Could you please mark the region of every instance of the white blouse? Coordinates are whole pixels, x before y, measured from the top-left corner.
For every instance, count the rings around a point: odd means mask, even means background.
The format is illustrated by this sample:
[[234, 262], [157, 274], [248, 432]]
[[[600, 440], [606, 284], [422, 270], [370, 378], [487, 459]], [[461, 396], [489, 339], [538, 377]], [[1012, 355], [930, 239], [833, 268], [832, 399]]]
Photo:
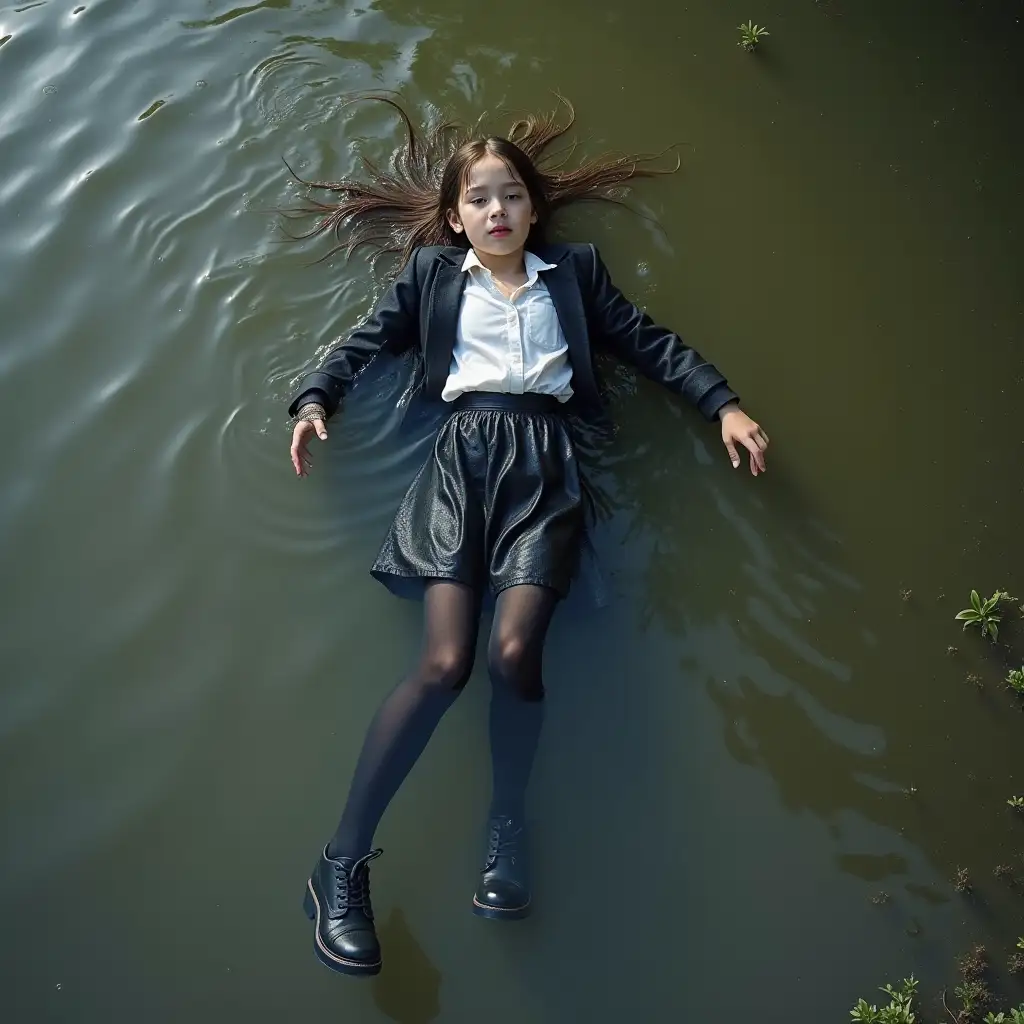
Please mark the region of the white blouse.
[[474, 250], [470, 248], [461, 269], [469, 275], [463, 297], [449, 376], [442, 392], [442, 399], [449, 402], [468, 391], [498, 392], [512, 394], [535, 393], [553, 395], [564, 403], [573, 395], [567, 345], [550, 294], [540, 274], [555, 267], [529, 252], [523, 253], [528, 280], [508, 298], [501, 293], [488, 270], [480, 262]]

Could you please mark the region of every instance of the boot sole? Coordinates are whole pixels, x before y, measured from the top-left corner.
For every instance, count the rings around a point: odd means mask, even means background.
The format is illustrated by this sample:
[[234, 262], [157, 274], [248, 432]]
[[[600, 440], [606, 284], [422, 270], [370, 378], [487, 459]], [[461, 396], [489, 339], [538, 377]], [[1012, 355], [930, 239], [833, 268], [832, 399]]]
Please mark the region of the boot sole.
[[479, 903], [474, 896], [472, 910], [474, 915], [493, 920], [517, 920], [525, 918], [530, 915], [530, 904], [515, 908], [500, 908]]
[[303, 908], [306, 915], [314, 924], [314, 949], [317, 959], [327, 968], [337, 973], [355, 976], [367, 976], [379, 974], [383, 961], [357, 961], [340, 957], [326, 948], [319, 935], [320, 907], [313, 890], [311, 881], [309, 879], [304, 897]]

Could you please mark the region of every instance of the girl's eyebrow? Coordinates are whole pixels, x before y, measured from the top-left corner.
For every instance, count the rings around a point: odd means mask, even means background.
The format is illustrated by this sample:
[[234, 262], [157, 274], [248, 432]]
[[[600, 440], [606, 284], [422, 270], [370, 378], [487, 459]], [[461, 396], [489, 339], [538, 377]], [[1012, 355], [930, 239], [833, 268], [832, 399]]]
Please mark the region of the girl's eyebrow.
[[[524, 187], [521, 182], [510, 180], [500, 184], [498, 187], [503, 189], [510, 187], [520, 188]], [[486, 185], [477, 185], [466, 188], [467, 194], [477, 191], [486, 190], [488, 186]]]

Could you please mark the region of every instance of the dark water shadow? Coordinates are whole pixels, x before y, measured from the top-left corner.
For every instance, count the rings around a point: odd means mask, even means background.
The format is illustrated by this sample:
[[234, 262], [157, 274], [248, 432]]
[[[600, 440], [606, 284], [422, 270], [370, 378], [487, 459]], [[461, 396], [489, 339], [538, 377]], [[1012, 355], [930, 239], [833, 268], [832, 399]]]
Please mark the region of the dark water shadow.
[[383, 1014], [400, 1024], [426, 1024], [437, 1019], [441, 1012], [440, 995], [442, 976], [426, 954], [409, 927], [402, 909], [395, 907], [384, 922], [378, 922], [378, 934], [383, 948], [387, 950], [387, 967], [374, 979], [372, 992], [374, 1003]]

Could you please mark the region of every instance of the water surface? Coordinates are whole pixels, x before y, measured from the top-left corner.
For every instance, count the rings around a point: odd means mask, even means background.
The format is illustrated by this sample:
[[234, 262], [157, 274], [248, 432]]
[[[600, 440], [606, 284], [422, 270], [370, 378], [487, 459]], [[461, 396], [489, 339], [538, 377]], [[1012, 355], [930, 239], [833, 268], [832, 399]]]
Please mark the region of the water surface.
[[[998, 682], [1024, 645], [1024, 623], [1005, 624], [1012, 651], [993, 650], [951, 621], [970, 589], [1024, 588], [1019, 562], [1022, 477], [1020, 24], [1020, 4], [861, 0], [609, 4], [528, 0], [512, 9], [442, 1], [184, 3], [49, 2], [0, 7], [0, 425], [0, 569], [4, 583], [0, 714], [2, 1014], [10, 1022], [275, 1021], [335, 1017], [351, 1022], [508, 1021], [843, 1020], [856, 997], [914, 969], [929, 1006], [964, 946], [984, 940], [1000, 965], [1024, 927], [1024, 899], [991, 875], [1005, 861], [1024, 879], [1024, 826], [1004, 804], [1023, 789], [1021, 719]], [[308, 482], [290, 476], [286, 399], [296, 379], [367, 310], [376, 288], [365, 262], [307, 265], [318, 253], [284, 246], [273, 211], [301, 197], [282, 164], [328, 178], [390, 153], [400, 128], [382, 109], [341, 107], [352, 90], [393, 88], [423, 117], [549, 107], [556, 89], [575, 101], [586, 151], [681, 149], [682, 171], [634, 190], [632, 204], [659, 224], [609, 208], [575, 211], [559, 225], [563, 237], [597, 242], [621, 287], [718, 363], [773, 438], [769, 474], [758, 481], [730, 469], [713, 430], [650, 384], [622, 375], [614, 405], [620, 431], [595, 472], [606, 514], [597, 535], [611, 594], [602, 612], [573, 601], [560, 610], [546, 662], [550, 714], [534, 784], [539, 913], [517, 927], [495, 928], [468, 913], [488, 792], [484, 677], [479, 672], [383, 822], [374, 886], [387, 967], [374, 983], [339, 979], [317, 965], [299, 899], [307, 870], [335, 822], [366, 722], [418, 648], [417, 608], [394, 600], [365, 572], [421, 450], [396, 435], [385, 380], [354, 400]], [[747, 17], [772, 31], [754, 58], [734, 45]], [[958, 865], [976, 879], [972, 902], [952, 892]]]

